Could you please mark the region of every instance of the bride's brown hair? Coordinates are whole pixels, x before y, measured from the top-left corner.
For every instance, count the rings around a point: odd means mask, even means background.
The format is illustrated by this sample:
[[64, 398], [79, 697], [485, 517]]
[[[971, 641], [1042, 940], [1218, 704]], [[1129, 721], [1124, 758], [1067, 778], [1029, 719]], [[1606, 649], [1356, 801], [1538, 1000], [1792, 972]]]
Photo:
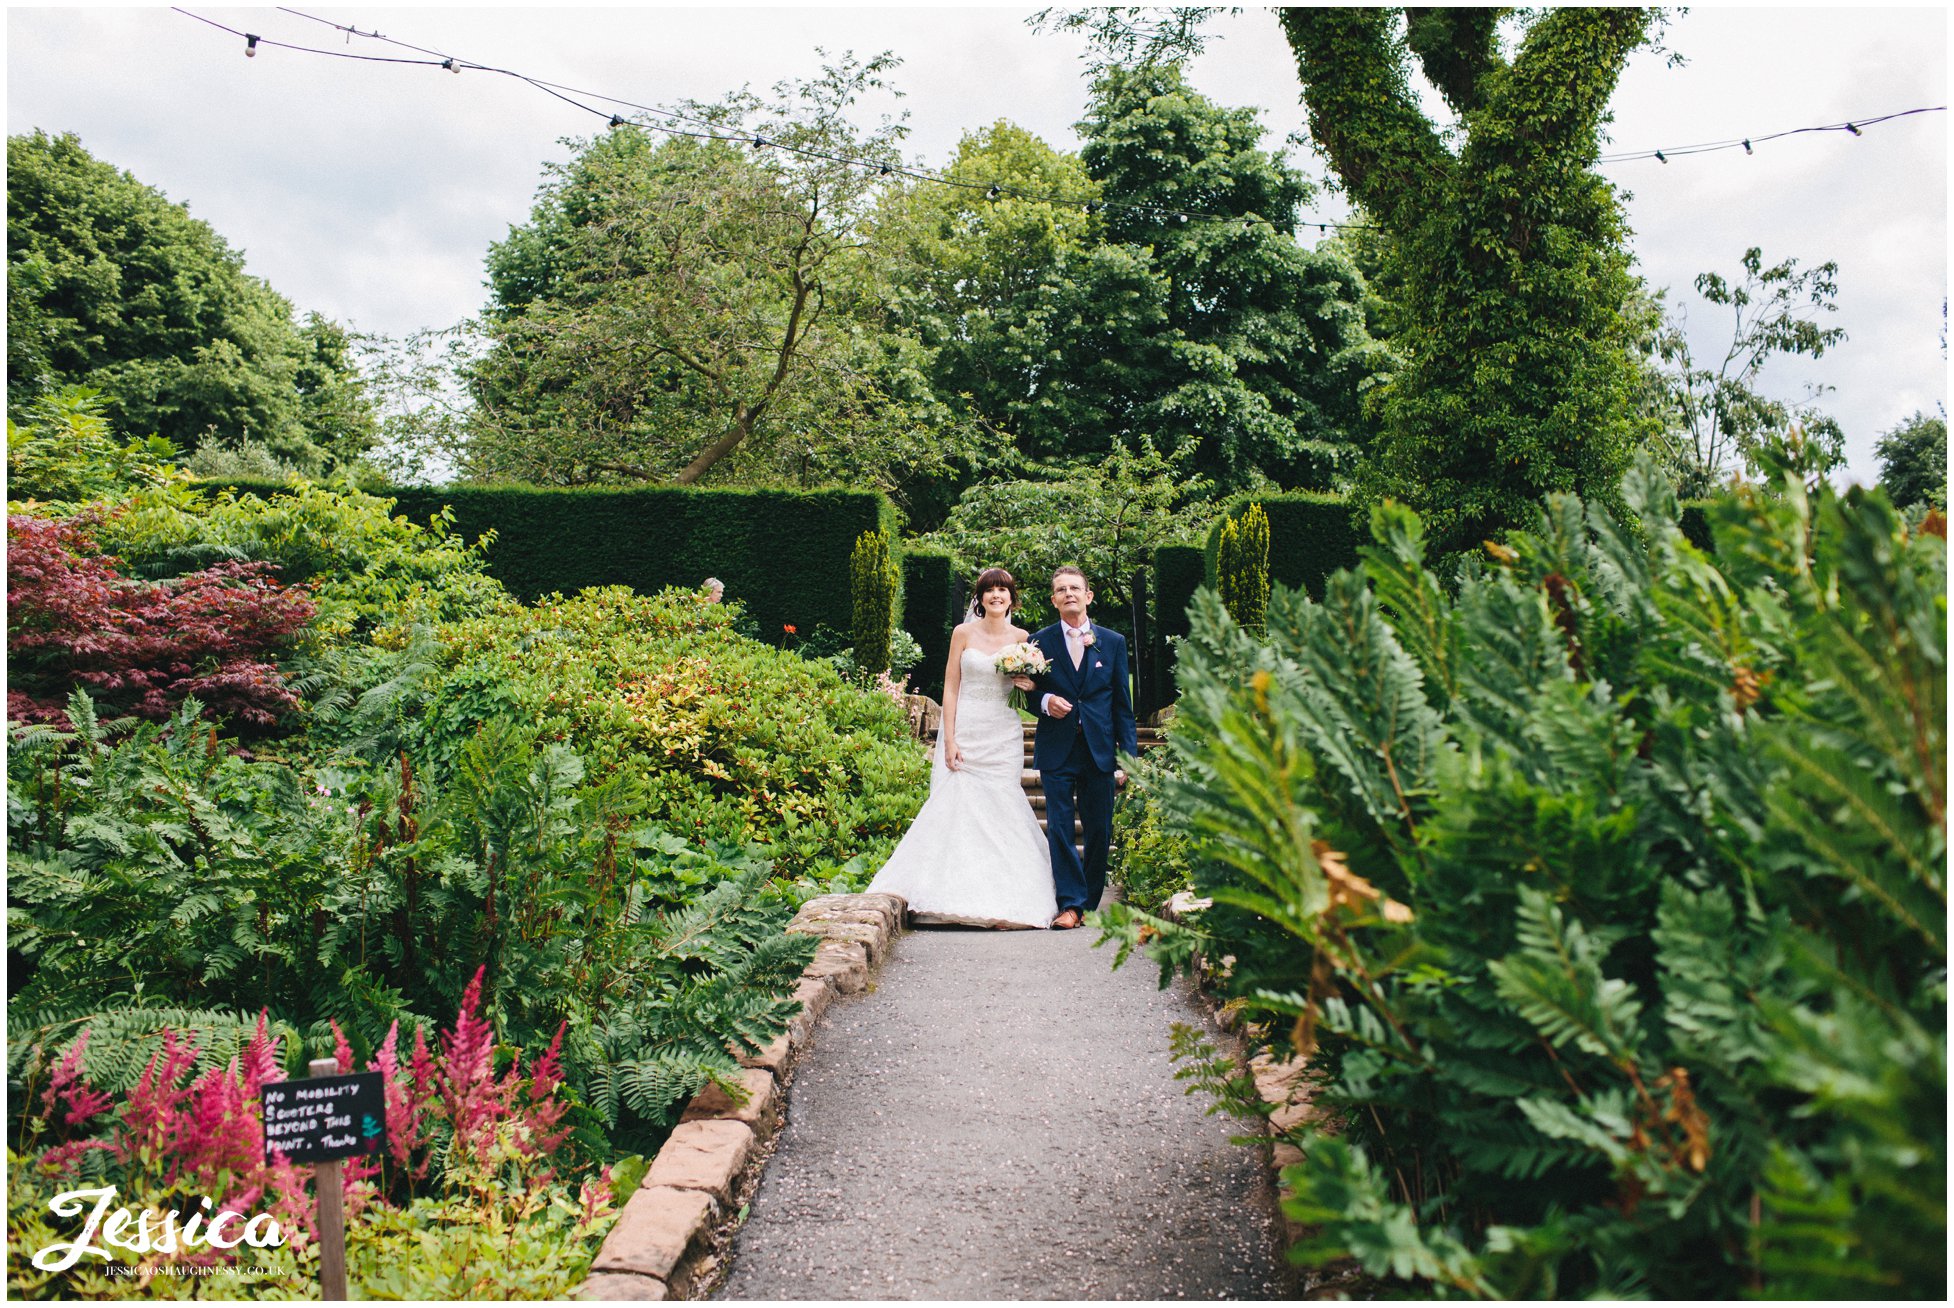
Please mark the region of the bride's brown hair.
[[1020, 611], [1018, 582], [1006, 569], [992, 567], [981, 572], [974, 583], [970, 607], [970, 616], [979, 617], [983, 615], [983, 597], [990, 589], [1003, 588], [1007, 590], [1011, 599], [1011, 613]]

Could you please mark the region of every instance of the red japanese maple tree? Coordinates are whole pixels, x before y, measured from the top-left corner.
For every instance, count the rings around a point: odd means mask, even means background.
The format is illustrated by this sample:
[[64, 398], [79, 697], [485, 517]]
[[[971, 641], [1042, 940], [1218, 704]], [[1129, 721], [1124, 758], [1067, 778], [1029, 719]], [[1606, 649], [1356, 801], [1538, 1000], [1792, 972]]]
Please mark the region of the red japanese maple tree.
[[63, 706], [73, 689], [84, 689], [110, 711], [161, 720], [192, 695], [215, 713], [249, 726], [268, 726], [298, 702], [271, 656], [311, 618], [316, 608], [302, 590], [278, 584], [268, 563], [227, 562], [164, 581], [146, 581], [120, 575], [115, 557], [99, 553], [84, 524], [17, 515], [8, 520], [8, 716], [19, 721], [66, 723]]

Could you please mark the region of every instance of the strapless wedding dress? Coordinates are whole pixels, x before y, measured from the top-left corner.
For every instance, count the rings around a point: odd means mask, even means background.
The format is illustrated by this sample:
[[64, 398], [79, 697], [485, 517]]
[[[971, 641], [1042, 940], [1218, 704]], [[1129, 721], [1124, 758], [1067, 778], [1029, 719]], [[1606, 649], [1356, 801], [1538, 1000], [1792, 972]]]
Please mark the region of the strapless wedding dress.
[[942, 732], [934, 751], [929, 798], [868, 890], [901, 895], [921, 920], [991, 927], [1048, 927], [1057, 911], [1048, 844], [1021, 786], [1024, 757], [1022, 721], [1008, 703], [1009, 681], [995, 670], [993, 656], [968, 648], [961, 655], [961, 681], [955, 734], [964, 761], [954, 773], [944, 764]]

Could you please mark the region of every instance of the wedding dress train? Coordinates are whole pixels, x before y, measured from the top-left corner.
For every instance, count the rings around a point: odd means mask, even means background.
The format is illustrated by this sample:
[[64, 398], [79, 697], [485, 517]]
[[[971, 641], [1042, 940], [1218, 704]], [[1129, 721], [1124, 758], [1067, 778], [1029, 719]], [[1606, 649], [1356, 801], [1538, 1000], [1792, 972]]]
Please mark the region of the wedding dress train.
[[968, 648], [962, 654], [956, 737], [964, 762], [954, 773], [945, 766], [941, 731], [933, 757], [930, 793], [924, 806], [868, 890], [901, 895], [921, 920], [991, 927], [1048, 927], [1057, 911], [1048, 844], [1021, 786], [1024, 752], [1022, 722], [1008, 703], [1009, 681], [995, 670], [993, 656]]

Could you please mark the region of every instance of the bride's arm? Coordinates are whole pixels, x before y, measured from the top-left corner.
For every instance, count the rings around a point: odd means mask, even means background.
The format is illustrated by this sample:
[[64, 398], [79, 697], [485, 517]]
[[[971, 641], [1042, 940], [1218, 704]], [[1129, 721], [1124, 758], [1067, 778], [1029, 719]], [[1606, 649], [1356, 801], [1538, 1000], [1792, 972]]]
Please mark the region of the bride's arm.
[[961, 654], [968, 641], [968, 633], [964, 625], [960, 624], [953, 630], [944, 678], [944, 696], [940, 725], [945, 766], [953, 771], [958, 770], [962, 762], [962, 756], [956, 745], [956, 720], [961, 678]]

